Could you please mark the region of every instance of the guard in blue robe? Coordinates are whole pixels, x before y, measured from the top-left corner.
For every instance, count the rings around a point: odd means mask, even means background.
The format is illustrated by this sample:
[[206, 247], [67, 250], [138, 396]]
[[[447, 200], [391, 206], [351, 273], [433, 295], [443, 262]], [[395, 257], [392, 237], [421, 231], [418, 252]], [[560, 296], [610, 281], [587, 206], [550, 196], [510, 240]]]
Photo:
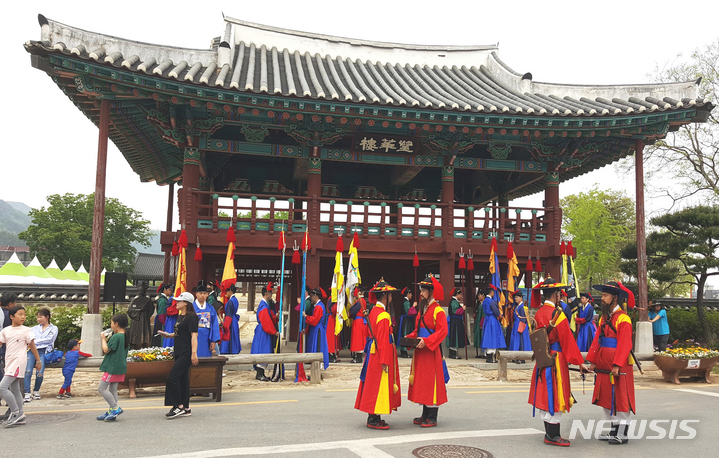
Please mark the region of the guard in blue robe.
[[487, 356], [486, 359], [487, 362], [496, 362], [494, 355], [496, 349], [502, 349], [506, 348], [505, 337], [499, 319], [500, 314], [498, 305], [494, 299], [495, 291], [491, 288], [486, 289], [486, 296], [482, 304], [483, 309], [485, 316], [484, 321], [482, 341], [482, 346], [486, 351]]
[[581, 305], [578, 310], [575, 322], [578, 328], [576, 333], [577, 339], [577, 345], [581, 353], [582, 352], [588, 352], [596, 334], [596, 326], [593, 321], [594, 313], [595, 315], [594, 308], [592, 301], [592, 296], [588, 293], [581, 293], [580, 296]]
[[[531, 351], [531, 343], [529, 334], [530, 330], [527, 314], [527, 310], [523, 302], [523, 295], [521, 291], [516, 291], [513, 295], [516, 305], [514, 311], [514, 321], [512, 326], [510, 344], [509, 350], [514, 351]], [[524, 363], [524, 361], [520, 359], [519, 363]], [[521, 332], [519, 330], [520, 326], [523, 328]]]
[[307, 314], [307, 310], [305, 311], [307, 327], [306, 352], [319, 352], [323, 353], [324, 370], [329, 367], [329, 356], [326, 333], [326, 325], [328, 316], [326, 312], [325, 306], [320, 299], [322, 292], [320, 287], [310, 291], [310, 299], [314, 304], [311, 314]]
[[239, 332], [239, 320], [240, 316], [238, 312], [239, 308], [239, 302], [235, 293], [236, 289], [233, 285], [228, 291], [229, 299], [227, 299], [224, 308], [225, 318], [223, 324], [223, 331], [221, 334], [223, 338], [220, 344], [220, 352], [223, 354], [239, 354], [242, 350]]
[[[251, 347], [251, 354], [268, 354], [273, 353], [273, 342], [279, 335], [277, 328], [277, 319], [268, 303], [273, 291], [264, 286], [262, 292], [263, 298], [256, 310], [257, 325], [255, 331]], [[265, 374], [265, 370], [268, 364], [257, 364], [255, 368], [257, 372], [256, 379], [262, 381], [269, 381], [270, 379]]]
[[197, 288], [196, 295], [196, 299], [193, 304], [194, 308], [199, 320], [197, 342], [198, 340], [197, 357], [210, 357], [217, 353], [216, 345], [220, 340], [219, 324], [215, 308], [206, 301], [209, 294], [208, 288], [205, 281], [200, 281]]

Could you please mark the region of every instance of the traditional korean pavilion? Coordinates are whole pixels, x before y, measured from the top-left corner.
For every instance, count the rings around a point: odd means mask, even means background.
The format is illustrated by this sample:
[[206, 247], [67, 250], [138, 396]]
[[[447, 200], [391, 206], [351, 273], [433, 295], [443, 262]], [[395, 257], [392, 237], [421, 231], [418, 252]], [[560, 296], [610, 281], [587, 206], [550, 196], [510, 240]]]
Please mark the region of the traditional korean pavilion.
[[[612, 86], [582, 86], [535, 82], [531, 73], [517, 73], [499, 59], [497, 46], [431, 46], [384, 43], [286, 30], [224, 17], [224, 28], [208, 49], [189, 49], [138, 42], [70, 27], [40, 15], [41, 39], [25, 43], [34, 67], [47, 73], [72, 102], [115, 143], [141, 180], [170, 186], [168, 221], [172, 219], [173, 184], [178, 183], [177, 206], [179, 221], [190, 239], [188, 283], [220, 277], [227, 249], [226, 230], [231, 224], [237, 231], [236, 267], [241, 281], [279, 275], [278, 234], [284, 226], [289, 245], [309, 232], [308, 284], [327, 287], [331, 282], [337, 236], [345, 236], [345, 250], [352, 232], [360, 233], [360, 268], [367, 283], [383, 277], [399, 288], [414, 281], [413, 254], [418, 252], [421, 274], [438, 273], [446, 291], [455, 285], [459, 253], [473, 252], [476, 274], [486, 274], [492, 236], [498, 238], [501, 263], [510, 240], [523, 268], [528, 256], [540, 257], [547, 273], [559, 275], [561, 213], [558, 189], [560, 183], [634, 154], [683, 124], [705, 121], [713, 105], [697, 97], [698, 81], [668, 84]], [[512, 199], [544, 192], [543, 208], [516, 208]], [[161, 235], [162, 246], [168, 257], [177, 234], [169, 229]], [[203, 254], [203, 261], [192, 261], [198, 243]], [[637, 179], [642, 179], [640, 155]]]

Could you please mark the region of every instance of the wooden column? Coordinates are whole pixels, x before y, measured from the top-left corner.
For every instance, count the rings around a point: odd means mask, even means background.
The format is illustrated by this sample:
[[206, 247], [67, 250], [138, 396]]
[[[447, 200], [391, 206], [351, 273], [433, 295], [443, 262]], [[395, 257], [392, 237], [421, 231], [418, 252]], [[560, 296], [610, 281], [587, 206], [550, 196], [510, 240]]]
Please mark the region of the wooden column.
[[[454, 189], [454, 166], [447, 166], [442, 168], [442, 182], [441, 189], [442, 191], [441, 202], [446, 205], [442, 208], [442, 237], [446, 241], [453, 239], [453, 211]], [[442, 254], [440, 260], [440, 281], [444, 289], [446, 302], [449, 303], [451, 289], [455, 286], [455, 251], [449, 251]], [[433, 213], [432, 218], [436, 217]]]
[[186, 230], [188, 240], [187, 257], [187, 286], [189, 291], [196, 286], [200, 278], [201, 273], [199, 267], [199, 263], [193, 259], [196, 250], [197, 216], [197, 210], [198, 198], [190, 191], [197, 190], [199, 186], [200, 170], [200, 154], [198, 149], [194, 148], [185, 148], [184, 152], [183, 175], [183, 183], [182, 202], [180, 203], [182, 228]]
[[549, 172], [545, 177], [545, 216], [549, 228], [547, 244], [550, 251], [549, 255], [544, 264], [544, 271], [554, 279], [559, 279], [560, 271], [560, 257], [558, 256], [559, 250], [562, 217], [561, 210], [559, 203], [559, 172]]
[[88, 311], [92, 314], [99, 314], [102, 262], [103, 241], [105, 210], [105, 192], [107, 157], [109, 130], [109, 100], [105, 99], [100, 102], [98, 151], [94, 202], [93, 221], [91, 245], [91, 255], [89, 276], [88, 301]]
[[648, 309], [647, 259], [646, 250], [645, 227], [644, 189], [643, 164], [643, 154], [644, 144], [643, 140], [639, 139], [636, 142], [635, 165], [636, 197], [636, 228], [637, 250], [637, 261], [638, 273], [637, 277], [638, 289], [638, 301], [636, 305], [639, 311], [639, 321], [648, 321]]
[[[308, 176], [307, 185], [308, 207], [308, 215], [307, 220], [311, 249], [308, 253], [306, 266], [307, 272], [306, 283], [313, 288], [320, 286], [320, 256], [316, 249], [319, 245], [320, 229], [320, 205], [317, 199], [321, 197], [322, 184], [321, 175], [321, 159], [318, 157], [310, 157], [308, 164]], [[312, 155], [318, 155], [320, 150], [316, 146]]]
[[[173, 210], [174, 190], [174, 182], [169, 184], [168, 199], [167, 211], [166, 224], [166, 231], [171, 233], [172, 229]], [[172, 260], [170, 251], [166, 251], [164, 254], [163, 275], [163, 283], [166, 284], [170, 282], [170, 268]]]

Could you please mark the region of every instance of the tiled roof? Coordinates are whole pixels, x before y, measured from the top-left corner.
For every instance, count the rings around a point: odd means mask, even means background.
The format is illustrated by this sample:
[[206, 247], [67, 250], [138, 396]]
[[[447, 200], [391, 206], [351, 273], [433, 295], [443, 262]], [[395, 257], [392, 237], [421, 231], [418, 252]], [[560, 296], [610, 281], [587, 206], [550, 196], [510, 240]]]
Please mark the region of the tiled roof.
[[178, 48], [137, 42], [86, 31], [62, 24], [40, 15], [41, 40], [26, 42], [28, 52], [58, 52], [122, 69], [188, 83], [258, 94], [276, 94], [314, 99], [372, 103], [383, 105], [488, 113], [529, 114], [547, 116], [612, 116], [636, 113], [651, 113], [687, 107], [712, 106], [697, 96], [698, 81], [644, 85], [598, 86], [565, 85], [534, 82], [530, 73], [520, 74], [513, 71], [498, 58], [496, 46], [427, 46], [381, 43], [320, 35], [281, 29], [225, 18], [225, 30], [212, 49], [204, 50]]
[[158, 254], [138, 253], [135, 261], [134, 270], [131, 276], [133, 280], [146, 280], [150, 281], [157, 280], [162, 280], [163, 276], [164, 258], [164, 254]]

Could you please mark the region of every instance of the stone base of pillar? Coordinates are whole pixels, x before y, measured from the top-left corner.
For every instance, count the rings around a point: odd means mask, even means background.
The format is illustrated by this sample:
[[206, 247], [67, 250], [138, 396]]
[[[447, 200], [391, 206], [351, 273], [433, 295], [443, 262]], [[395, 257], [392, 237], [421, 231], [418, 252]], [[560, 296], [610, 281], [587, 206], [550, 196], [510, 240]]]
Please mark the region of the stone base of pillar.
[[653, 359], [653, 354], [654, 350], [653, 343], [653, 327], [651, 322], [638, 322], [636, 325], [636, 329], [634, 347], [634, 351], [638, 359], [643, 360], [649, 360]]
[[100, 335], [103, 330], [102, 325], [102, 314], [85, 314], [83, 316], [81, 338], [82, 342], [80, 350], [93, 356], [102, 357], [103, 355]]

